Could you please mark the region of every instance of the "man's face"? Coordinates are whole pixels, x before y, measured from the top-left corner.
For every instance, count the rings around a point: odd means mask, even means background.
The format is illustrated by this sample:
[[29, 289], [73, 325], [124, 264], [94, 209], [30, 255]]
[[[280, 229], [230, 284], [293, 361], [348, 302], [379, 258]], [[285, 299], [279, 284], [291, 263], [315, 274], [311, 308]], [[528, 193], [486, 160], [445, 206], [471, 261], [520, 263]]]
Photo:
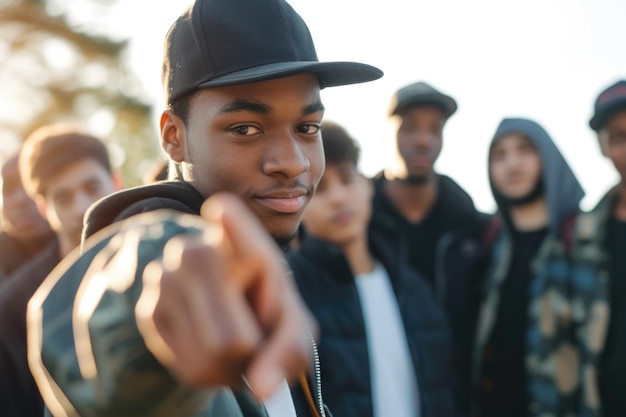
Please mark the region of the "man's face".
[[399, 121], [396, 136], [397, 149], [406, 171], [404, 178], [415, 183], [424, 182], [433, 174], [434, 166], [442, 147], [442, 133], [445, 122], [444, 116], [438, 108], [431, 106], [417, 106], [400, 111], [398, 115]]
[[303, 212], [314, 192], [324, 169], [324, 157], [320, 131], [323, 109], [319, 93], [319, 83], [314, 75], [305, 74], [268, 81], [200, 90], [192, 99], [187, 125], [182, 127], [179, 118], [166, 114], [162, 120], [162, 138], [164, 148], [173, 159], [183, 163], [183, 176], [205, 197], [219, 191], [228, 191], [239, 195], [258, 217], [271, 235], [278, 240], [289, 240], [295, 235]]
[[49, 233], [50, 229], [48, 224], [37, 209], [35, 201], [28, 195], [23, 186], [19, 173], [18, 158], [14, 157], [6, 162], [2, 167], [2, 182], [3, 214], [4, 220], [3, 227], [8, 234], [19, 241], [27, 241], [39, 238]]
[[318, 238], [340, 245], [346, 245], [355, 240], [366, 236], [368, 223], [371, 216], [371, 200], [373, 192], [370, 182], [364, 177], [358, 173], [353, 163], [348, 162], [337, 164], [328, 164], [315, 194], [304, 213], [303, 224], [307, 233]]
[[614, 165], [621, 177], [622, 181], [626, 180], [626, 110], [622, 110], [610, 119], [600, 132], [600, 142], [603, 154], [612, 160]]
[[517, 199], [522, 198], [530, 194], [536, 186], [540, 178], [542, 169], [540, 156], [535, 147], [529, 139], [520, 134], [510, 134], [500, 138], [496, 141], [491, 149], [489, 157], [489, 172], [492, 183], [496, 190], [506, 197], [512, 199]]
[[70, 164], [51, 178], [47, 179], [43, 205], [48, 222], [59, 237], [62, 249], [70, 250], [80, 245], [83, 222], [83, 217], [88, 208], [99, 199], [117, 190], [112, 175], [96, 159], [87, 158]]

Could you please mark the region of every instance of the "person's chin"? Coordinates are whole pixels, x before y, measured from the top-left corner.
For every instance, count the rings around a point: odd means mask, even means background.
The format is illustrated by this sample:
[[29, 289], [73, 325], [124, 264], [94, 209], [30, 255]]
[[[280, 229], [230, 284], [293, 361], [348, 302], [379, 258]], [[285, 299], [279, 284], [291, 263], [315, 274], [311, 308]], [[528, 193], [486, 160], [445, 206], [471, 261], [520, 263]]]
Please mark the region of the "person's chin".
[[264, 225], [266, 229], [276, 242], [282, 247], [287, 245], [298, 236], [298, 229], [300, 222], [300, 216], [296, 216], [298, 217], [292, 221], [286, 219], [277, 219], [274, 221], [265, 221]]
[[271, 236], [275, 239], [274, 240], [279, 247], [284, 250], [290, 247], [291, 243], [298, 237], [298, 232], [297, 230], [290, 234], [274, 234]]
[[506, 198], [512, 200], [522, 199], [529, 195], [532, 190], [526, 188], [522, 189], [517, 188], [513, 189], [506, 190], [501, 194]]
[[412, 185], [419, 185], [426, 184], [429, 180], [431, 177], [430, 172], [412, 172], [407, 175], [403, 180], [406, 183]]

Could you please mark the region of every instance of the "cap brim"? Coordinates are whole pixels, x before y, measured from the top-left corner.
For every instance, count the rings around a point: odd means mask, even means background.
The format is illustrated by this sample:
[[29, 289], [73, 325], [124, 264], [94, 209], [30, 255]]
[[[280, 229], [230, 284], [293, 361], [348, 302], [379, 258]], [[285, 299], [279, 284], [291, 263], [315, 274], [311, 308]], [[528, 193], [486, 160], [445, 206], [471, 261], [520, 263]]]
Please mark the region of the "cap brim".
[[365, 64], [353, 62], [312, 62], [296, 62], [274, 63], [256, 66], [217, 77], [200, 84], [198, 88], [204, 88], [239, 84], [263, 81], [306, 73], [313, 73], [319, 78], [321, 88], [353, 84], [376, 80], [383, 76], [383, 72], [376, 67]]
[[617, 100], [609, 105], [596, 112], [589, 122], [589, 126], [595, 131], [600, 131], [612, 116], [617, 112], [622, 109], [626, 109], [626, 98], [622, 98], [624, 99]]
[[455, 113], [457, 109], [457, 105], [455, 100], [448, 96], [440, 93], [433, 93], [429, 94], [423, 94], [418, 97], [409, 98], [398, 102], [393, 105], [389, 112], [391, 116], [405, 109], [416, 106], [434, 106], [440, 108], [447, 119], [450, 116]]

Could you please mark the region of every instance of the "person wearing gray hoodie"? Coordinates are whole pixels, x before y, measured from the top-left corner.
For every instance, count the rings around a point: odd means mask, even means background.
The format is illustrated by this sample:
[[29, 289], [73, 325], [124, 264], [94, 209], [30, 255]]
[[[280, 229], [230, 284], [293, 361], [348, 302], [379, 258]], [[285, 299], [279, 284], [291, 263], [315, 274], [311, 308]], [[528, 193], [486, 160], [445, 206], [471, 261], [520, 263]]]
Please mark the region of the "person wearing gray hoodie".
[[532, 120], [508, 117], [500, 123], [489, 148], [489, 178], [497, 209], [488, 229], [486, 241], [490, 248], [490, 262], [484, 277], [473, 352], [473, 384], [475, 395], [475, 415], [486, 417], [558, 416], [576, 410], [580, 391], [577, 369], [579, 352], [572, 335], [574, 325], [568, 301], [569, 235], [584, 192], [567, 162], [544, 128]]

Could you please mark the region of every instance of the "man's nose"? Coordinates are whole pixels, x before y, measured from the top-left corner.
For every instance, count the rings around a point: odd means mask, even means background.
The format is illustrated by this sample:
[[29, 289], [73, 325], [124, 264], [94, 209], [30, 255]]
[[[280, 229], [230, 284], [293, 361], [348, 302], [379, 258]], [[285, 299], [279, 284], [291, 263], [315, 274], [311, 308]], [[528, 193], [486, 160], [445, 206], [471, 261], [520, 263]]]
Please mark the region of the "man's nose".
[[292, 134], [285, 133], [270, 139], [273, 143], [264, 154], [263, 167], [264, 172], [268, 175], [274, 175], [278, 174], [290, 178], [294, 178], [306, 171], [310, 168], [310, 162], [306, 154], [303, 141]]

